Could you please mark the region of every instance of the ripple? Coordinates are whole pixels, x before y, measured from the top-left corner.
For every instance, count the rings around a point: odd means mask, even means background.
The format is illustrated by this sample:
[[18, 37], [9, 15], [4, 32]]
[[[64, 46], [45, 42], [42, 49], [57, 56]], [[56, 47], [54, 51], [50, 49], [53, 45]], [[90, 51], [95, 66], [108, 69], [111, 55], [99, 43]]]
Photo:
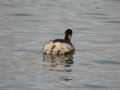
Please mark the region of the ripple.
[[9, 4], [0, 4], [0, 6], [7, 6], [11, 7], [13, 5]]
[[83, 85], [87, 88], [108, 88], [106, 86], [96, 85], [85, 84]]
[[103, 16], [104, 16], [108, 14], [100, 13], [79, 13], [82, 15], [92, 15]]
[[24, 53], [31, 53], [38, 54], [42, 54], [42, 52], [38, 50], [14, 50], [13, 52], [17, 54]]
[[120, 24], [120, 21], [105, 21], [103, 22], [109, 23], [113, 23]]
[[[23, 83], [25, 84], [21, 83], [23, 84], [19, 83], [15, 82], [17, 83], [10, 83], [5, 86], [2, 86], [2, 88], [6, 88], [6, 89], [9, 88], [14, 88], [12, 87], [17, 88], [22, 88], [20, 87], [24, 88], [28, 88], [29, 86], [29, 88], [33, 86], [31, 84], [27, 84]], [[4, 89], [2, 89], [2, 90], [3, 90]]]
[[120, 65], [120, 62], [118, 61], [111, 61], [106, 60], [102, 61], [94, 61], [95, 63], [102, 64], [106, 64], [104, 65], [108, 64], [111, 64]]
[[42, 22], [44, 21], [38, 20], [28, 20], [26, 21], [33, 22]]
[[14, 16], [33, 16], [35, 15], [24, 13], [19, 13], [17, 14], [9, 14], [7, 15]]
[[112, 1], [120, 2], [120, 0], [114, 0]]
[[71, 81], [73, 79], [69, 78], [60, 77], [59, 80], [62, 81]]
[[79, 65], [89, 66], [87, 65], [91, 65], [93, 64], [83, 63]]
[[88, 30], [90, 29], [83, 27], [85, 28], [77, 27], [72, 29], [77, 30]]

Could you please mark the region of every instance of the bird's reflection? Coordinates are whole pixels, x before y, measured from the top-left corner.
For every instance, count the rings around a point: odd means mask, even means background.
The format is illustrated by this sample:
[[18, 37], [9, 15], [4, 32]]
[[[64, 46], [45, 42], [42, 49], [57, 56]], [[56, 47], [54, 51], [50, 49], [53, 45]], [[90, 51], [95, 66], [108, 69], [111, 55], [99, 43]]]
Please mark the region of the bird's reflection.
[[[48, 66], [48, 64], [43, 66], [46, 67], [47, 69], [47, 70], [51, 71], [64, 72], [71, 72], [71, 70], [67, 68], [67, 70], [65, 67], [72, 67], [70, 66], [74, 63], [73, 60], [73, 54], [59, 55], [45, 55], [44, 53], [43, 57], [43, 61], [46, 62], [50, 63], [49, 64]], [[65, 68], [60, 69], [62, 68], [56, 68], [60, 66], [63, 66]], [[48, 67], [49, 68], [47, 68], [47, 67]]]
[[73, 79], [66, 77], [59, 77], [59, 80], [62, 81], [71, 81]]

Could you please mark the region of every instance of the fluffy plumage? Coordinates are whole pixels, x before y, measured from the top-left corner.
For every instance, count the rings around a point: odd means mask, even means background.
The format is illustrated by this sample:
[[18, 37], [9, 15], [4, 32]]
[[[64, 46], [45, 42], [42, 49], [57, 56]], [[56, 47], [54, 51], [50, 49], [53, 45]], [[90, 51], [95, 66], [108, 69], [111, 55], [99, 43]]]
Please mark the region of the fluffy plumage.
[[71, 42], [72, 32], [72, 30], [71, 29], [67, 29], [65, 32], [65, 34], [64, 39], [58, 39], [52, 40], [43, 47], [43, 53], [46, 54], [59, 54], [57, 55], [61, 54], [72, 53], [76, 50], [75, 49]]

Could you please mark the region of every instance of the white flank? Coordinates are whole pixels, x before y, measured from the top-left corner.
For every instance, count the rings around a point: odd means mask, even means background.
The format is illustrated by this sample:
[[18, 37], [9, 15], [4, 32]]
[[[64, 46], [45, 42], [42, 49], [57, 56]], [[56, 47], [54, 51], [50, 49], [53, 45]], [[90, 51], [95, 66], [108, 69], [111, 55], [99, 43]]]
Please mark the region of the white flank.
[[52, 42], [50, 42], [44, 46], [43, 51], [43, 53], [50, 54], [58, 54], [59, 51], [59, 54], [65, 54], [65, 53], [74, 51], [74, 48], [71, 44], [67, 43], [55, 42], [55, 43], [51, 41]]

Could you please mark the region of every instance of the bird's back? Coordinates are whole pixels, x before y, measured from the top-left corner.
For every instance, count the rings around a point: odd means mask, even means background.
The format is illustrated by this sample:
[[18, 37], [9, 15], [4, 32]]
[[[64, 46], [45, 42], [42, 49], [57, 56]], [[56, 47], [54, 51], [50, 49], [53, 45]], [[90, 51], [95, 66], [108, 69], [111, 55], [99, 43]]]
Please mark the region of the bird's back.
[[45, 45], [43, 49], [43, 53], [48, 54], [62, 54], [69, 53], [74, 51], [74, 49], [73, 45], [69, 42], [65, 40], [61, 39], [56, 39], [52, 41], [51, 41], [47, 44]]

